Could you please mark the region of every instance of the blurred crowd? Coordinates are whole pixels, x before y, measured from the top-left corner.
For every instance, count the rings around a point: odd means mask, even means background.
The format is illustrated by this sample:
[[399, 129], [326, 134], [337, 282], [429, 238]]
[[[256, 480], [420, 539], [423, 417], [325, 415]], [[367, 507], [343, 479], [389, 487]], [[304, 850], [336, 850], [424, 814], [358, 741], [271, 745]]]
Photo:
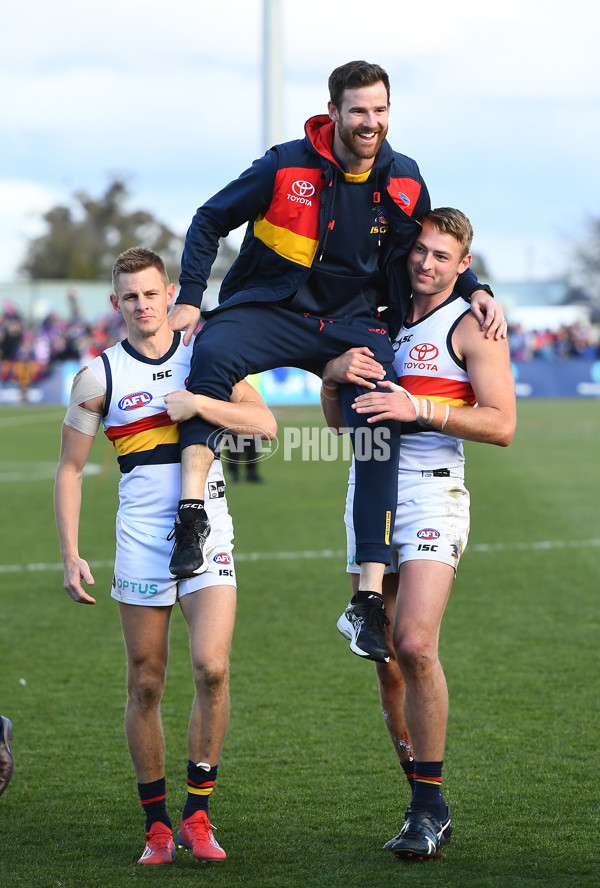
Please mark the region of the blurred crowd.
[[593, 359], [600, 357], [600, 350], [592, 328], [583, 326], [579, 324], [562, 325], [557, 331], [545, 330], [527, 330], [521, 325], [509, 326], [508, 330], [510, 351], [512, 360], [517, 361], [528, 361], [540, 359], [544, 360]]
[[[49, 374], [56, 362], [71, 360], [83, 364], [123, 338], [126, 334], [121, 316], [111, 311], [91, 322], [84, 320], [80, 311], [76, 291], [71, 291], [68, 295], [70, 309], [68, 318], [51, 311], [38, 322], [28, 321], [11, 301], [5, 301], [0, 318], [0, 383], [16, 382], [23, 392]], [[511, 356], [514, 361], [549, 360], [561, 360], [578, 358], [595, 359], [600, 357], [600, 347], [592, 329], [578, 324], [563, 326], [558, 330], [527, 330], [519, 324], [509, 326], [509, 340]]]
[[28, 321], [14, 304], [8, 300], [4, 304], [0, 320], [0, 383], [16, 382], [23, 392], [49, 374], [57, 362], [71, 360], [83, 364], [126, 336], [122, 318], [113, 311], [91, 322], [84, 320], [80, 312], [76, 293], [71, 291], [68, 295], [70, 308], [69, 317], [61, 317], [52, 311], [36, 323]]

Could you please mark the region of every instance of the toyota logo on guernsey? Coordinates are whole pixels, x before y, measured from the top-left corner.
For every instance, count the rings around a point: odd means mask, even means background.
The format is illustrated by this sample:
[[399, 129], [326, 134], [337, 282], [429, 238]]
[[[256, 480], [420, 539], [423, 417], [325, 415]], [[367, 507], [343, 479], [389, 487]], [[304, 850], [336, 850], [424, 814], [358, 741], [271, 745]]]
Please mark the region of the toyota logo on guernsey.
[[136, 409], [148, 405], [152, 400], [152, 395], [147, 392], [141, 391], [126, 395], [119, 401], [118, 405], [119, 409], [127, 411]]
[[409, 353], [410, 358], [416, 361], [430, 361], [436, 358], [439, 353], [439, 349], [434, 345], [430, 343], [421, 343], [412, 347]]
[[430, 343], [419, 343], [411, 348], [409, 352], [409, 357], [411, 360], [404, 361], [404, 370], [414, 370], [437, 371], [437, 365], [433, 363], [439, 354], [439, 349], [434, 345]]
[[287, 198], [291, 201], [311, 206], [313, 202], [309, 199], [315, 194], [315, 187], [311, 182], [304, 180], [297, 180], [291, 185], [293, 194], [288, 193]]

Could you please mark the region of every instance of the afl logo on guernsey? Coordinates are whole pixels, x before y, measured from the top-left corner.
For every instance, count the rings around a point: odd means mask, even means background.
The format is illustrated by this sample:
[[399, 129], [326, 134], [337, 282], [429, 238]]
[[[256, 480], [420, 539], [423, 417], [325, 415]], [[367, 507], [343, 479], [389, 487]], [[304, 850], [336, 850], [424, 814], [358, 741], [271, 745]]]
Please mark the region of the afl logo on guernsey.
[[440, 534], [437, 530], [430, 528], [424, 528], [417, 533], [417, 538], [424, 540], [434, 540], [439, 538]]
[[219, 553], [213, 557], [214, 562], [218, 564], [225, 565], [231, 564], [231, 557], [226, 553]]
[[125, 396], [119, 401], [118, 405], [119, 409], [127, 411], [136, 409], [148, 405], [152, 400], [152, 396], [149, 392], [140, 391], [138, 392], [132, 393]]
[[409, 207], [411, 202], [409, 197], [404, 193], [400, 191], [399, 190], [398, 195], [398, 196], [403, 203], [408, 207], [408, 205]]

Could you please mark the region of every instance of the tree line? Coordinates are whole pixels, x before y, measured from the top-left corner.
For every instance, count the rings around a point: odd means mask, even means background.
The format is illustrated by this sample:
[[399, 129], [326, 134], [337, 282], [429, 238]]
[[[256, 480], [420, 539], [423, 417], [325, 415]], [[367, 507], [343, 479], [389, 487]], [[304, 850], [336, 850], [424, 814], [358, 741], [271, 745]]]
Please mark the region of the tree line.
[[[42, 215], [46, 228], [43, 234], [30, 240], [20, 270], [28, 278], [34, 280], [105, 280], [109, 278], [115, 256], [133, 245], [144, 244], [161, 254], [174, 279], [178, 274], [184, 236], [174, 231], [149, 211], [128, 209], [130, 194], [124, 178], [113, 176], [103, 194], [96, 198], [81, 190], [74, 192], [70, 205], [56, 205]], [[571, 266], [565, 273], [571, 284], [569, 300], [591, 303], [595, 320], [600, 320], [600, 215], [587, 220], [587, 232], [574, 248]], [[237, 254], [236, 250], [223, 240], [213, 271], [214, 278], [222, 278]], [[473, 254], [473, 269], [481, 280], [489, 279], [489, 274], [482, 256]]]

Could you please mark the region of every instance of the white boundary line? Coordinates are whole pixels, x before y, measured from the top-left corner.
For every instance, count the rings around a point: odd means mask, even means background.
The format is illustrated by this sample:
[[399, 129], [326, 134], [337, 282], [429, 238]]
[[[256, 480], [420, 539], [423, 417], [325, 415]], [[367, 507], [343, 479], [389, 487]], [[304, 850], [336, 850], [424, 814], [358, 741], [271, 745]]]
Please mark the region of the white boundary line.
[[[467, 547], [465, 554], [474, 553], [484, 553], [510, 551], [536, 551], [600, 547], [600, 539], [588, 539], [586, 540], [567, 540], [472, 544]], [[274, 552], [234, 553], [235, 562], [280, 561], [331, 559], [346, 559], [346, 552], [342, 550], [306, 550], [291, 552]], [[27, 572], [62, 571], [64, 566], [60, 563], [32, 563], [24, 565], [14, 564], [0, 565], [0, 574], [5, 574]], [[90, 569], [113, 568], [114, 560], [89, 561]]]
[[[1, 461], [0, 466], [0, 483], [19, 483], [23, 481], [30, 481], [37, 482], [54, 480], [56, 474], [58, 461], [35, 461], [31, 462], [21, 461]], [[102, 466], [97, 463], [87, 462], [83, 469], [84, 476], [101, 474]]]
[[54, 422], [61, 425], [66, 411], [66, 407], [58, 408], [53, 412], [44, 413], [26, 414], [21, 416], [17, 415], [13, 415], [8, 417], [0, 417], [0, 428], [17, 427], [26, 425], [37, 424], [45, 422]]

